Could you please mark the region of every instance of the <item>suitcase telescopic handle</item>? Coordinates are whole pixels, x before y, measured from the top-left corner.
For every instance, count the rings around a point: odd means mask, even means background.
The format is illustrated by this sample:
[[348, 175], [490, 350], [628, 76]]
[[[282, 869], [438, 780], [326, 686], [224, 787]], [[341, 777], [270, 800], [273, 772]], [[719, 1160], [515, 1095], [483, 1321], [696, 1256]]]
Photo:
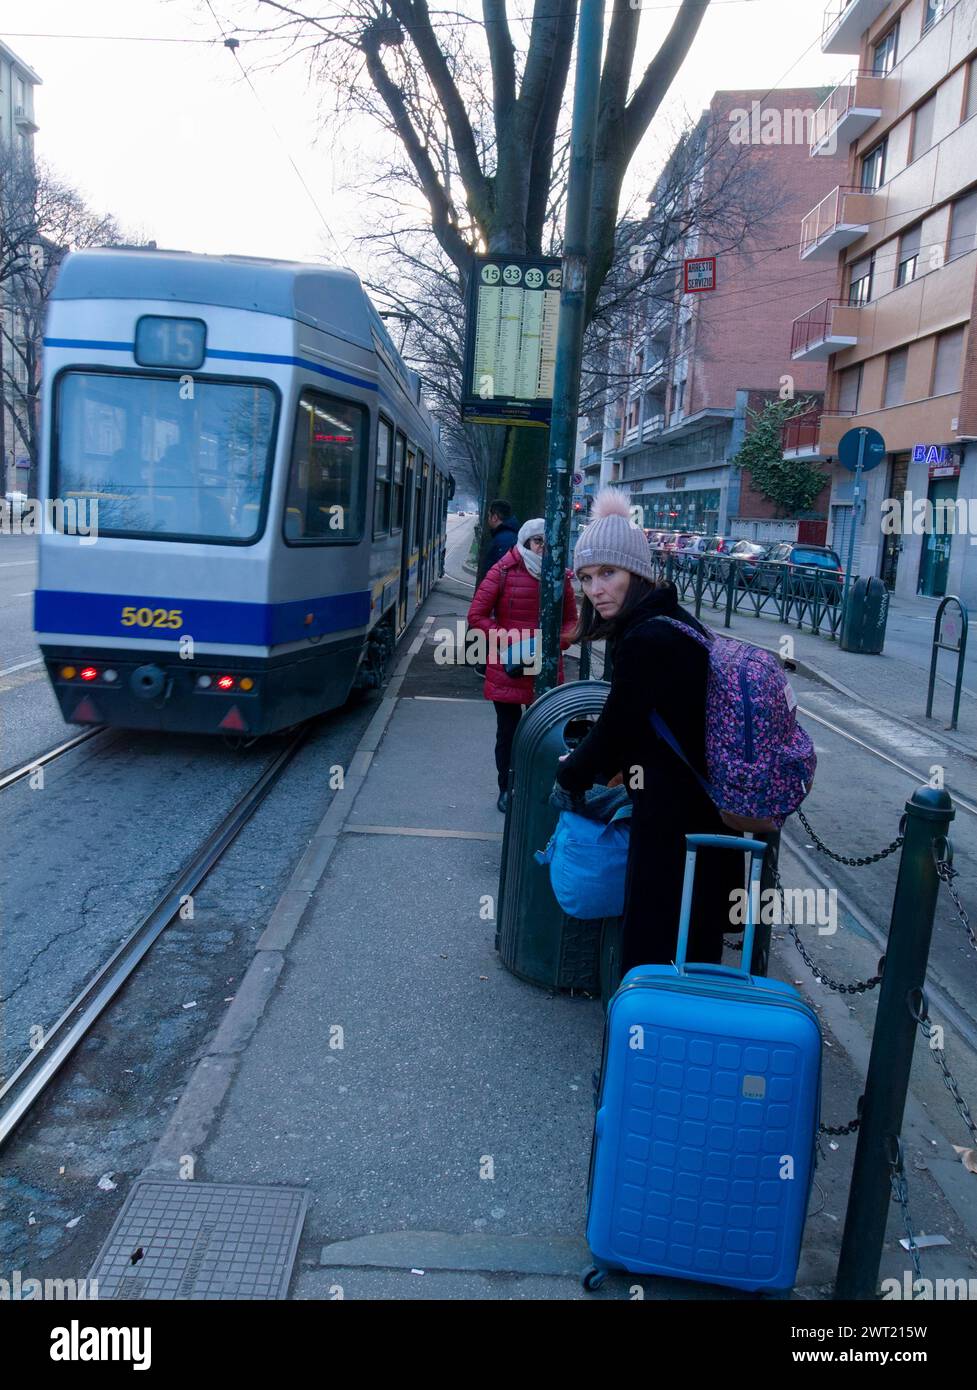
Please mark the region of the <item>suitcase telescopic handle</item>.
[[702, 848], [720, 848], [737, 850], [750, 853], [750, 881], [747, 893], [746, 918], [742, 950], [743, 970], [724, 969], [725, 973], [750, 978], [749, 966], [752, 958], [755, 930], [753, 910], [755, 897], [758, 901], [763, 857], [767, 847], [765, 843], [748, 837], [711, 834], [686, 834], [687, 849], [675, 963], [680, 973], [685, 973], [697, 849]]

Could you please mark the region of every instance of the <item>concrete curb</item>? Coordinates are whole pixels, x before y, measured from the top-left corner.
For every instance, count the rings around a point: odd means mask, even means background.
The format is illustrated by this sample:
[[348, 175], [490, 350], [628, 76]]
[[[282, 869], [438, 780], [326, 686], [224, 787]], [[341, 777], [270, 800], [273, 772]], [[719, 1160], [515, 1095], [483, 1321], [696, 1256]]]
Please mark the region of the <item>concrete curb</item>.
[[239, 1057], [256, 1030], [285, 965], [286, 953], [331, 859], [341, 833], [365, 781], [373, 757], [394, 712], [407, 671], [435, 619], [429, 615], [397, 665], [380, 705], [362, 736], [343, 779], [273, 911], [235, 995], [215, 1033], [193, 1071], [142, 1175], [179, 1177], [186, 1158], [199, 1155], [236, 1073]]

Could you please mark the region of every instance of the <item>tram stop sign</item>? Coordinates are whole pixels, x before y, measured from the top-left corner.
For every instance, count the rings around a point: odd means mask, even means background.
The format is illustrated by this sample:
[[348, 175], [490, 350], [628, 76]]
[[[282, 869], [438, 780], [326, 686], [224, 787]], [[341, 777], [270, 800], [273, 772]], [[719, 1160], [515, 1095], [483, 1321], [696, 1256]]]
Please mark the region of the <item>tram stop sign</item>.
[[863, 473], [871, 470], [881, 462], [886, 452], [886, 445], [883, 437], [878, 431], [871, 428], [852, 428], [845, 432], [838, 444], [838, 458], [840, 463], [849, 470], [854, 472], [857, 468], [860, 441], [863, 434], [865, 439], [862, 463]]

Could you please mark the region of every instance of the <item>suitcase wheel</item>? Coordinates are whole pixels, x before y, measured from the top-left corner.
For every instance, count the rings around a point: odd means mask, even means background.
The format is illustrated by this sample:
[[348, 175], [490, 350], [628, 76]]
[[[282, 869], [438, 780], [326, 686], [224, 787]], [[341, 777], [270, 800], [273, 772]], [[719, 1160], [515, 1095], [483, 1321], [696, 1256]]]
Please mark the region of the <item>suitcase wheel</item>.
[[584, 1290], [588, 1292], [592, 1292], [596, 1291], [603, 1285], [607, 1271], [596, 1266], [590, 1266], [581, 1274], [581, 1283]]

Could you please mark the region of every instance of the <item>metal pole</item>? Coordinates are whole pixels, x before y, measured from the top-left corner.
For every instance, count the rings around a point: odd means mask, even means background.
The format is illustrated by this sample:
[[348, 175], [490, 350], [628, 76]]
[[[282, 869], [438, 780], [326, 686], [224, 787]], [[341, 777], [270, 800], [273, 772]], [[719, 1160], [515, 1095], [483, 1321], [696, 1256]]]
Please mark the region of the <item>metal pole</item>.
[[558, 329], [549, 460], [546, 483], [546, 544], [541, 573], [541, 624], [542, 660], [535, 686], [537, 696], [558, 685], [560, 628], [562, 624], [565, 572], [568, 552], [573, 463], [575, 447], [589, 247], [588, 234], [591, 205], [604, 15], [604, 0], [581, 0], [579, 18], [561, 299]]
[[844, 585], [844, 597], [841, 624], [841, 639], [845, 641], [845, 625], [849, 603], [850, 586], [856, 528], [858, 523], [858, 513], [860, 494], [860, 486], [864, 457], [867, 429], [863, 427], [859, 431], [859, 443], [854, 478], [852, 516]]
[[924, 987], [939, 885], [933, 843], [945, 835], [955, 814], [947, 791], [922, 786], [906, 804], [905, 831], [894, 898], [859, 1131], [835, 1291], [836, 1299], [875, 1300], [878, 1274], [891, 1197], [888, 1141], [900, 1135], [917, 1027], [908, 1002], [913, 991]]
[[934, 619], [927, 701], [925, 717], [931, 718], [938, 659], [938, 652], [940, 648], [940, 629], [943, 615], [948, 599], [944, 598], [940, 602]]
[[961, 630], [958, 653], [957, 671], [955, 681], [953, 709], [951, 722], [949, 727], [951, 731], [957, 729], [957, 724], [964, 669], [964, 664], [968, 631], [968, 611], [965, 605], [957, 599], [961, 617]]

